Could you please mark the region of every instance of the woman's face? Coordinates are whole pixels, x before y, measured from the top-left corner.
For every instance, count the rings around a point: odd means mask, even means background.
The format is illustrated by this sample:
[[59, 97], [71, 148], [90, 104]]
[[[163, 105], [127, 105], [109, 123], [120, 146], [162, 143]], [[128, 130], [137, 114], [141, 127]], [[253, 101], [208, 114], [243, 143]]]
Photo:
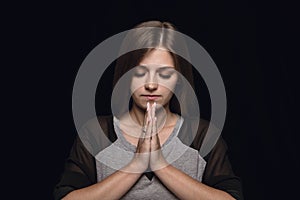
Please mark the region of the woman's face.
[[172, 96], [178, 79], [178, 75], [175, 69], [173, 58], [167, 50], [159, 49], [154, 49], [147, 54], [141, 61], [138, 66], [133, 69], [133, 76], [131, 84], [131, 88], [133, 101], [134, 104], [139, 107], [145, 109], [147, 102], [153, 103], [154, 102], [163, 106], [167, 106]]

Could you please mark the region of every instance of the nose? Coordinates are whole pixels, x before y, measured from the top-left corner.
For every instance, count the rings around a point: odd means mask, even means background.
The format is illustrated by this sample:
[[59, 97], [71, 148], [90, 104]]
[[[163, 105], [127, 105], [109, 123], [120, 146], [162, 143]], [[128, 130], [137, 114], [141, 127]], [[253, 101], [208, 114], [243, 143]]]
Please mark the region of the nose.
[[144, 85], [146, 90], [152, 91], [157, 89], [158, 87], [157, 79], [156, 75], [157, 76], [155, 72], [151, 71], [150, 71], [149, 75], [145, 83], [145, 85]]
[[145, 89], [151, 91], [153, 91], [157, 89], [158, 87], [158, 83], [150, 82], [151, 83], [146, 83], [145, 85]]

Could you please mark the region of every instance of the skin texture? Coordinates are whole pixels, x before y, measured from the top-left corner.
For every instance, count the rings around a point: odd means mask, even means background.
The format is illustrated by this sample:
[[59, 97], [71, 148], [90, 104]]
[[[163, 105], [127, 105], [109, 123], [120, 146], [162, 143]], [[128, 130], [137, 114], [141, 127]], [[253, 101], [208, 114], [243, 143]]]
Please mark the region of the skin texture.
[[[172, 95], [172, 90], [175, 86], [178, 78], [175, 72], [166, 80], [160, 76], [161, 71], [160, 68], [164, 66], [172, 67], [167, 70], [174, 68], [174, 64], [171, 55], [165, 50], [158, 49], [150, 52], [140, 63], [144, 68], [137, 69], [137, 76], [133, 76], [131, 87], [133, 102], [132, 110], [121, 118], [121, 129], [126, 139], [137, 147], [135, 155], [131, 162], [121, 170], [117, 171], [100, 182], [90, 186], [70, 192], [63, 200], [77, 200], [82, 199], [86, 200], [99, 199], [120, 199], [136, 182], [147, 168], [151, 169], [164, 185], [180, 199], [189, 199], [216, 200], [235, 199], [225, 192], [205, 185], [189, 176], [166, 162], [161, 151], [161, 146], [171, 133], [177, 120], [177, 116], [169, 111], [169, 102]], [[154, 95], [158, 95], [158, 99], [152, 100], [142, 95]], [[133, 133], [129, 130], [141, 130], [140, 126], [145, 130], [141, 133]], [[131, 128], [136, 126], [140, 129]], [[163, 71], [166, 73], [171, 71]], [[162, 119], [164, 123], [160, 122]]]
[[[140, 131], [145, 123], [145, 112], [147, 108], [147, 102], [151, 105], [156, 104], [156, 116], [157, 120], [156, 123], [157, 132], [160, 132], [162, 142], [164, 142], [172, 131], [178, 117], [169, 111], [169, 102], [171, 98], [178, 79], [178, 75], [175, 69], [173, 60], [168, 51], [161, 49], [151, 51], [139, 64], [135, 69], [131, 84], [131, 88], [133, 103], [132, 108], [128, 114], [121, 118], [121, 128], [123, 131], [125, 138], [131, 143], [136, 146], [141, 135]], [[156, 99], [150, 99], [153, 95]]]

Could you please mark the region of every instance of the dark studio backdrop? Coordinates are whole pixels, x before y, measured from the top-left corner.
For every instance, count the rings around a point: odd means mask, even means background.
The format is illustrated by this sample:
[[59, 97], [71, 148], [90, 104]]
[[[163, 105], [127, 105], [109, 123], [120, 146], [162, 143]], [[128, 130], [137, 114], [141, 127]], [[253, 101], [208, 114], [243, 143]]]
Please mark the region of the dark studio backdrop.
[[[10, 45], [11, 49], [18, 49], [20, 56], [12, 60], [20, 67], [17, 75], [19, 80], [17, 96], [23, 100], [18, 102], [18, 116], [22, 116], [20, 125], [13, 127], [22, 129], [21, 133], [26, 133], [26, 148], [31, 152], [25, 158], [24, 169], [26, 169], [24, 186], [29, 186], [24, 195], [31, 194], [38, 199], [52, 199], [53, 187], [58, 181], [76, 133], [72, 115], [72, 89], [76, 74], [81, 64], [90, 51], [108, 37], [126, 30], [143, 21], [155, 19], [174, 23], [180, 31], [196, 40], [205, 48], [217, 65], [224, 81], [227, 95], [227, 116], [222, 135], [228, 143], [229, 154], [235, 173], [242, 178], [245, 199], [291, 199], [297, 192], [297, 184], [293, 183], [299, 173], [298, 145], [299, 139], [297, 125], [296, 98], [298, 91], [296, 84], [299, 52], [296, 40], [299, 33], [296, 28], [298, 23], [296, 7], [286, 2], [268, 2], [236, 0], [234, 1], [200, 1], [196, 2], [180, 1], [106, 1], [102, 3], [37, 3], [18, 5], [10, 15], [9, 29], [14, 30], [12, 36], [15, 45]], [[102, 99], [97, 97], [97, 105], [101, 108], [101, 103], [109, 106], [109, 87]], [[209, 111], [205, 105], [210, 103], [203, 99], [203, 112], [205, 117]], [[200, 95], [207, 96], [205, 92], [198, 91]], [[34, 184], [27, 184], [28, 180], [33, 180]], [[108, 75], [103, 79], [111, 80]], [[100, 112], [109, 112], [106, 108]], [[21, 172], [17, 168], [14, 172]]]

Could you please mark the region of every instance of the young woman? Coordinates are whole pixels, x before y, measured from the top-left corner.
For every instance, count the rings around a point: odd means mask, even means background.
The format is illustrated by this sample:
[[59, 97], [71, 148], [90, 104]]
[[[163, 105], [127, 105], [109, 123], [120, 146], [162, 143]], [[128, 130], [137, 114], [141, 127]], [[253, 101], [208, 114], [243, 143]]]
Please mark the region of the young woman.
[[[187, 95], [183, 77], [193, 86], [193, 77], [191, 65], [181, 57], [173, 53], [173, 48], [177, 41], [172, 33], [165, 30], [176, 30], [173, 25], [167, 22], [151, 21], [136, 25], [137, 30], [134, 34], [134, 42], [143, 45], [148, 42], [153, 48], [134, 50], [119, 57], [115, 68], [114, 81], [114, 87], [125, 75], [130, 78], [121, 83], [124, 94], [120, 94], [115, 103], [118, 109], [113, 116], [100, 116], [97, 120], [108, 137], [113, 143], [105, 148], [91, 152], [78, 136], [76, 139], [66, 163], [65, 170], [60, 181], [56, 186], [54, 193], [55, 199], [82, 199], [86, 200], [91, 199], [202, 199], [202, 200], [242, 199], [241, 184], [239, 178], [234, 175], [227, 154], [227, 149], [225, 141], [220, 137], [212, 150], [203, 159], [200, 155], [199, 151], [206, 133], [209, 123], [204, 120], [197, 121], [197, 126], [192, 118], [193, 114], [194, 102]], [[191, 144], [187, 144], [186, 139], [192, 131], [196, 132]], [[94, 146], [101, 145], [101, 141], [95, 137], [91, 140]], [[146, 27], [157, 27], [160, 31], [155, 33]], [[130, 97], [129, 108], [126, 100], [125, 95]], [[129, 38], [125, 46], [133, 42]], [[193, 127], [199, 127], [195, 131]]]

